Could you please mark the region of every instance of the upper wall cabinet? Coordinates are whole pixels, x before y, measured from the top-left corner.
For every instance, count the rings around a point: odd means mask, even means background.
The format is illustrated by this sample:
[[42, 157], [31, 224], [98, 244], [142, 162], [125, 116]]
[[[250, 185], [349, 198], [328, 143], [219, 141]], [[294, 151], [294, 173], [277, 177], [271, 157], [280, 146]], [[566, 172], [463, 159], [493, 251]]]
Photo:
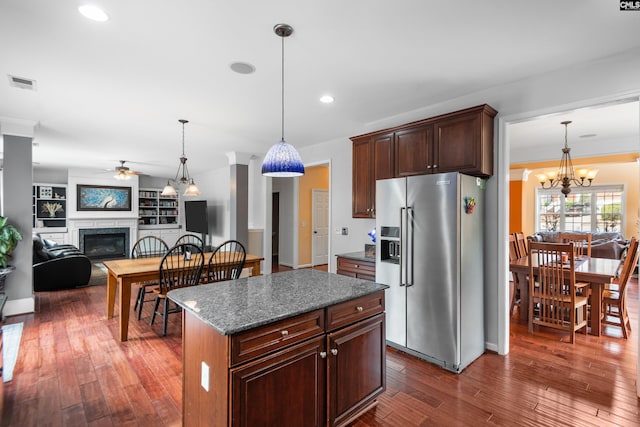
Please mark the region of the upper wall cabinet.
[[375, 181], [379, 179], [456, 171], [479, 177], [490, 177], [493, 173], [493, 120], [498, 112], [491, 107], [485, 104], [479, 106], [363, 135], [352, 137], [353, 145], [352, 216], [356, 218], [375, 218]]

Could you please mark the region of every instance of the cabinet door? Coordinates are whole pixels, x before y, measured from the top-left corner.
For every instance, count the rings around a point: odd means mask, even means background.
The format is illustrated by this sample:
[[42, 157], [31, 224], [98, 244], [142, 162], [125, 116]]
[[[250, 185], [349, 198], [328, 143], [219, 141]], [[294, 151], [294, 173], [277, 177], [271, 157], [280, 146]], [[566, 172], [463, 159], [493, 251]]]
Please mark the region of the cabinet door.
[[331, 333], [327, 336], [328, 344], [328, 404], [329, 426], [341, 424], [369, 407], [376, 397], [385, 390], [385, 350], [384, 313], [375, 316]]
[[393, 157], [394, 159], [393, 144], [394, 133], [388, 133], [381, 135], [377, 135], [372, 138], [372, 142], [374, 149], [374, 160], [375, 164], [374, 177], [374, 181], [372, 184], [372, 193], [374, 196], [372, 204], [375, 209], [375, 180], [394, 178], [393, 164], [394, 166]]
[[429, 125], [395, 132], [395, 176], [398, 177], [431, 173], [434, 162], [432, 156], [433, 132], [433, 126]]
[[313, 426], [323, 426], [325, 418], [324, 405], [326, 393], [326, 367], [325, 338], [323, 335], [269, 356], [264, 357], [253, 362], [231, 371], [232, 407], [232, 426], [278, 426], [282, 427]]
[[434, 161], [437, 166], [436, 171], [440, 173], [455, 171], [482, 176], [486, 175], [487, 171], [483, 170], [482, 112], [474, 112], [441, 120], [435, 123], [435, 132]]
[[373, 175], [373, 152], [370, 138], [365, 138], [353, 141], [352, 178], [352, 217], [357, 218], [369, 218], [373, 216], [372, 207], [375, 206], [372, 196], [372, 189], [375, 183]]
[[173, 247], [178, 239], [180, 235], [179, 229], [162, 229], [160, 235], [161, 237], [169, 247]]

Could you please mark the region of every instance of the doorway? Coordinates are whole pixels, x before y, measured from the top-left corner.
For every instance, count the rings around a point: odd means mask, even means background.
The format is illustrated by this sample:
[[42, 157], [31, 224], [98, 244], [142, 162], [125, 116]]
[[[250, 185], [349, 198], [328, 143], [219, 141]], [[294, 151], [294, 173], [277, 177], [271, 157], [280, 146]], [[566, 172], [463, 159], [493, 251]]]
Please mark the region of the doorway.
[[312, 189], [312, 266], [328, 264], [329, 222], [329, 198], [327, 190], [316, 189]]

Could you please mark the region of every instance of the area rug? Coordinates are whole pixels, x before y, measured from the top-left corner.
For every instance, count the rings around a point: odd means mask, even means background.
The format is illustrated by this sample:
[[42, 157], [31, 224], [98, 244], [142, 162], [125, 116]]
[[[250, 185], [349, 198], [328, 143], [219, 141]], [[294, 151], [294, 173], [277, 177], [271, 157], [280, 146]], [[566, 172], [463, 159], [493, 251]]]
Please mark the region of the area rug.
[[17, 360], [23, 327], [23, 323], [21, 321], [20, 323], [10, 324], [2, 326], [2, 345], [3, 367], [2, 374], [3, 378], [3, 382], [8, 382], [12, 380], [13, 372]]
[[92, 265], [90, 280], [86, 286], [106, 285], [107, 279], [107, 270], [105, 266], [100, 262], [93, 262]]

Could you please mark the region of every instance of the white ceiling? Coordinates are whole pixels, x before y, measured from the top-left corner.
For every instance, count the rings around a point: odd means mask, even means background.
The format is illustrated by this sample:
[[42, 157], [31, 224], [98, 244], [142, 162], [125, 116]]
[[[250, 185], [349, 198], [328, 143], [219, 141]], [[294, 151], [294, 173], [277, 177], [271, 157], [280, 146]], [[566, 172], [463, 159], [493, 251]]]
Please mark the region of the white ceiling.
[[[173, 177], [181, 151], [179, 118], [191, 120], [185, 130], [186, 152], [190, 171], [195, 174], [226, 165], [228, 151], [262, 154], [280, 138], [281, 39], [272, 32], [273, 25], [283, 22], [294, 26], [294, 34], [285, 41], [286, 95], [285, 140], [297, 147], [355, 135], [366, 129], [366, 124], [479, 90], [640, 48], [640, 14], [619, 11], [617, 1], [588, 0], [517, 2], [510, 0], [411, 1], [331, 0], [304, 2], [297, 0], [252, 1], [246, 0], [132, 1], [96, 0], [112, 18], [107, 23], [95, 23], [77, 13], [78, 0], [1, 0], [0, 5], [0, 116], [37, 121], [33, 161], [44, 167], [80, 167], [113, 168], [121, 158], [132, 162], [130, 167], [155, 176]], [[551, 144], [560, 147], [565, 133], [559, 123], [566, 117], [554, 117], [547, 133], [534, 136], [541, 126], [533, 126], [522, 133], [532, 137], [513, 144]], [[37, 80], [36, 93], [9, 86], [7, 74]], [[249, 62], [257, 68], [253, 75], [233, 73], [228, 66], [235, 61]], [[578, 130], [578, 118], [569, 129], [571, 137], [584, 133], [606, 134], [606, 128]], [[321, 104], [317, 99], [327, 92], [336, 98], [332, 105]], [[620, 122], [611, 129], [621, 131]]]

